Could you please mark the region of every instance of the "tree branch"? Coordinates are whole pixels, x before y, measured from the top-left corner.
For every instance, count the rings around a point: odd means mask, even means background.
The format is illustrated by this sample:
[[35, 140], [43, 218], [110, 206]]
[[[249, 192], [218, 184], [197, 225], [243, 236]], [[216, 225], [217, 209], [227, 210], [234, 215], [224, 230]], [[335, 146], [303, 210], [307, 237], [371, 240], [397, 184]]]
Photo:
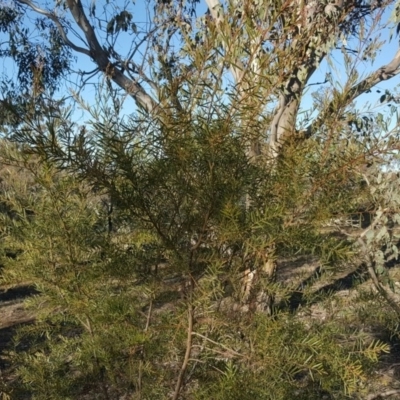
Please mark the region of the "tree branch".
[[289, 98], [282, 93], [279, 97], [279, 103], [275, 112], [271, 125], [270, 132], [270, 136], [269, 155], [273, 160], [277, 157], [279, 150], [282, 145], [284, 141], [285, 136], [288, 136], [293, 129], [299, 106], [299, 99], [295, 97]]
[[34, 11], [52, 20], [55, 24], [65, 44], [77, 52], [90, 56], [89, 50], [76, 45], [68, 39], [64, 29], [58, 18], [53, 14], [47, 11], [40, 8], [28, 0], [17, 0], [19, 3], [24, 4], [31, 8]]
[[393, 396], [399, 394], [400, 394], [400, 390], [396, 390], [390, 390], [389, 391], [383, 392], [376, 394], [369, 395], [367, 398], [367, 400], [376, 400], [383, 399], [387, 397]]
[[[216, 22], [218, 27], [222, 20], [222, 10], [223, 12], [222, 6], [219, 0], [205, 0], [208, 7], [210, 11], [211, 15]], [[230, 69], [233, 76], [235, 82], [236, 82], [237, 85], [241, 80], [243, 73], [244, 68], [242, 64], [239, 60], [235, 60], [236, 65], [240, 66], [238, 67], [232, 64], [230, 65]], [[225, 52], [226, 50], [226, 43], [224, 43]]]
[[230, 348], [207, 337], [201, 334], [196, 332], [192, 332], [192, 335], [194, 335], [202, 338], [214, 344], [223, 348], [233, 355], [240, 357], [243, 357], [243, 355]]
[[150, 96], [136, 80], [128, 78], [124, 73], [111, 62], [109, 53], [104, 49], [99, 42], [95, 32], [84, 11], [81, 0], [66, 0], [66, 4], [76, 23], [84, 34], [89, 47], [89, 49], [85, 49], [77, 46], [69, 40], [58, 18], [53, 14], [38, 7], [29, 0], [16, 0], [20, 3], [26, 5], [36, 12], [49, 18], [56, 24], [63, 39], [66, 45], [76, 51], [91, 57], [98, 66], [100, 70], [116, 83], [120, 87], [126, 91], [136, 102], [140, 106], [147, 110], [148, 112], [152, 112], [158, 105], [156, 101]]
[[187, 369], [190, 360], [190, 356], [192, 348], [193, 321], [193, 305], [189, 302], [188, 309], [188, 325], [187, 332], [186, 349], [183, 362], [180, 370], [178, 376], [172, 400], [177, 400], [179, 396], [183, 382], [183, 379]]
[[398, 303], [398, 298], [385, 288], [380, 281], [377, 275], [375, 270], [374, 261], [368, 248], [366, 242], [365, 244], [364, 238], [370, 230], [371, 231], [378, 224], [381, 218], [385, 213], [388, 209], [383, 209], [379, 217], [378, 215], [371, 225], [367, 228], [358, 236], [357, 241], [362, 249], [366, 264], [367, 270], [374, 285], [378, 292], [382, 295], [395, 312], [399, 318], [400, 316], [400, 306]]
[[87, 18], [80, 0], [65, 0], [71, 13], [77, 24], [84, 33], [90, 49], [90, 55], [99, 66], [100, 69], [105, 73], [119, 86], [132, 96], [136, 102], [150, 112], [154, 110], [157, 105], [153, 98], [149, 96], [139, 83], [126, 77], [123, 73], [110, 62], [108, 53], [100, 44], [92, 26]]
[[[391, 62], [383, 66], [360, 82], [352, 87], [342, 98], [340, 107], [344, 107], [348, 105], [358, 97], [363, 94], [382, 81], [387, 80], [392, 78], [400, 73], [400, 51], [399, 49]], [[320, 129], [324, 122], [327, 115], [335, 111], [338, 107], [334, 107], [334, 102], [332, 101], [321, 115], [308, 126], [305, 130], [301, 132], [303, 138], [309, 138]]]
[[274, 114], [270, 129], [269, 158], [274, 159], [278, 156], [280, 149], [288, 137], [292, 137], [295, 132], [296, 120], [299, 109], [301, 97], [305, 86], [317, 68], [314, 66], [319, 64], [325, 55], [324, 53], [318, 57], [318, 64], [314, 58], [313, 62], [308, 62], [307, 73], [303, 81], [301, 81], [297, 78], [298, 68], [294, 71], [292, 78], [289, 79], [286, 85], [285, 92], [279, 95], [279, 102]]

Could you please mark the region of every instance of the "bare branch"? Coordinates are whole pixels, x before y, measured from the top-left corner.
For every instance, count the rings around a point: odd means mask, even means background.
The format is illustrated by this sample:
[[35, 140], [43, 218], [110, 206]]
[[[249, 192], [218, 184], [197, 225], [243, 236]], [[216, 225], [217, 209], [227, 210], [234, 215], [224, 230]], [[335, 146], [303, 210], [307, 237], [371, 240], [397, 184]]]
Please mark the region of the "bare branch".
[[193, 308], [192, 304], [188, 304], [188, 325], [187, 332], [186, 349], [183, 362], [181, 368], [179, 372], [178, 377], [176, 384], [174, 393], [172, 399], [177, 400], [179, 397], [180, 392], [182, 387], [184, 375], [185, 375], [190, 359], [190, 355], [192, 350], [192, 344], [193, 322], [194, 317], [193, 314]]
[[[345, 107], [347, 106], [358, 97], [366, 92], [379, 83], [385, 80], [389, 80], [400, 73], [400, 51], [399, 49], [391, 62], [383, 66], [360, 82], [352, 87], [341, 99], [339, 107]], [[326, 109], [315, 121], [310, 124], [302, 134], [303, 138], [310, 138], [323, 124], [327, 115], [336, 111], [333, 102], [331, 102]]]
[[149, 96], [139, 83], [125, 76], [120, 69], [116, 68], [110, 61], [108, 52], [100, 45], [94, 30], [87, 17], [84, 11], [80, 0], [67, 0], [66, 2], [71, 13], [75, 20], [75, 21], [84, 33], [90, 49], [90, 55], [98, 65], [101, 70], [105, 73], [119, 86], [128, 92], [139, 105], [145, 108], [145, 109], [150, 112], [158, 105], [150, 95]]
[[50, 19], [54, 22], [57, 27], [60, 34], [65, 44], [73, 49], [74, 51], [90, 56], [89, 50], [76, 45], [68, 39], [68, 38], [62, 25], [59, 20], [54, 14], [40, 8], [28, 0], [17, 0], [19, 3], [24, 4], [31, 8], [31, 9], [39, 14], [43, 15]]
[[367, 398], [367, 400], [375, 400], [384, 399], [384, 398], [400, 394], [400, 390], [398, 390], [394, 389], [396, 390], [391, 390], [384, 392], [383, 392], [376, 394], [369, 395]]
[[112, 79], [116, 84], [127, 92], [138, 104], [149, 112], [153, 111], [157, 107], [157, 103], [143, 88], [136, 80], [128, 78], [124, 73], [111, 62], [109, 53], [104, 49], [99, 42], [94, 29], [87, 18], [80, 0], [66, 0], [66, 4], [72, 15], [75, 21], [84, 34], [89, 47], [89, 49], [85, 49], [77, 46], [68, 39], [60, 22], [56, 16], [38, 7], [29, 0], [16, 0], [20, 3], [26, 5], [36, 12], [49, 18], [56, 24], [61, 34], [66, 45], [79, 52], [91, 57], [98, 66], [101, 71], [106, 74], [108, 78]]
[[233, 355], [235, 355], [239, 357], [243, 357], [243, 355], [230, 348], [226, 346], [221, 343], [215, 341], [201, 334], [196, 332], [192, 332], [192, 335], [198, 336], [214, 344], [223, 348]]
[[377, 290], [387, 302], [396, 313], [399, 318], [400, 316], [400, 306], [398, 302], [398, 298], [392, 293], [385, 288], [380, 281], [375, 271], [375, 264], [371, 254], [370, 250], [364, 240], [364, 238], [370, 230], [371, 231], [380, 221], [380, 220], [387, 210], [388, 209], [382, 209], [380, 215], [377, 215], [373, 223], [358, 236], [357, 241], [362, 249], [366, 264], [367, 270], [374, 285]]

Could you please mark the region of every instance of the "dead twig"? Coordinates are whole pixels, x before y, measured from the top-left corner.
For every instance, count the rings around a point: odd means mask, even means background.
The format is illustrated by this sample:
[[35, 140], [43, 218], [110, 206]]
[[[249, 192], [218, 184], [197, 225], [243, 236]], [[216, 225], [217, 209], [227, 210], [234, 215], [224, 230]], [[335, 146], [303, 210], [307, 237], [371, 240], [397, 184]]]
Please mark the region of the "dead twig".
[[186, 349], [185, 354], [181, 368], [179, 372], [178, 378], [176, 383], [175, 390], [173, 395], [172, 400], [177, 400], [179, 396], [183, 381], [184, 376], [186, 372], [188, 364], [189, 364], [190, 356], [192, 348], [193, 324], [193, 306], [189, 299], [188, 310], [188, 325], [187, 332]]
[[382, 399], [395, 395], [400, 394], [400, 390], [398, 389], [394, 390], [391, 390], [384, 392], [376, 394], [372, 394], [368, 396], [366, 400], [375, 400]]

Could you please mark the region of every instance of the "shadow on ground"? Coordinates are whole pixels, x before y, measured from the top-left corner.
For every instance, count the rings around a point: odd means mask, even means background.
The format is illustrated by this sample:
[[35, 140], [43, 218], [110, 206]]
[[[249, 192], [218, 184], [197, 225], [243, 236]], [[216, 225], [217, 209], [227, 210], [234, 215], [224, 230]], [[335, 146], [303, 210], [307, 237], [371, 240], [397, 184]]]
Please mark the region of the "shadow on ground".
[[11, 345], [13, 337], [17, 328], [22, 325], [34, 322], [34, 316], [25, 310], [23, 303], [24, 299], [38, 293], [33, 286], [24, 285], [6, 290], [0, 290], [0, 369], [4, 369], [7, 365], [6, 359], [4, 356], [6, 350]]
[[[3, 302], [7, 302], [15, 300], [23, 299], [30, 296], [37, 294], [38, 294], [38, 292], [33, 286], [27, 285], [23, 285], [25, 286], [21, 286], [4, 290], [0, 290], [0, 303]], [[1, 303], [0, 306], [1, 308]]]

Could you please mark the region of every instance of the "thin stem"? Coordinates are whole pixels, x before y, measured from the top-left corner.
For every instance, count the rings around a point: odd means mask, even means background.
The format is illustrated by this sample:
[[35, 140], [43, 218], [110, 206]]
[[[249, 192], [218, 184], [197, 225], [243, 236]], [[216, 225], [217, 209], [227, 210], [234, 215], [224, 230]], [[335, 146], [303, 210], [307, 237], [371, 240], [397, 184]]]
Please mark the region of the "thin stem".
[[[141, 399], [142, 391], [142, 387], [143, 367], [143, 359], [145, 355], [144, 352], [144, 348], [142, 352], [142, 357], [139, 362], [138, 385], [138, 394], [139, 400]], [[147, 315], [145, 329], [144, 327], [144, 332], [147, 332], [150, 324], [152, 311], [153, 305], [153, 299], [151, 298]]]
[[376, 400], [381, 399], [399, 394], [400, 394], [400, 390], [389, 390], [389, 391], [371, 395], [367, 397], [367, 400]]
[[242, 357], [243, 357], [243, 355], [233, 350], [226, 346], [211, 339], [203, 335], [196, 332], [192, 332], [192, 335], [194, 335], [202, 338], [214, 344], [223, 348], [229, 352], [237, 356]]
[[367, 266], [367, 270], [373, 282], [375, 287], [378, 291], [385, 299], [387, 302], [396, 313], [400, 319], [400, 307], [395, 296], [384, 287], [379, 280], [376, 274], [373, 261], [368, 251], [368, 249], [363, 239], [359, 236], [358, 242], [362, 247], [367, 258], [366, 262]]
[[193, 324], [193, 307], [189, 299], [188, 310], [188, 325], [187, 332], [186, 349], [185, 354], [181, 368], [179, 372], [178, 378], [176, 383], [175, 390], [173, 395], [172, 400], [177, 400], [179, 397], [180, 391], [183, 383], [183, 379], [187, 369], [190, 360], [190, 356], [192, 348]]
[[[94, 353], [95, 362], [99, 371], [100, 375], [100, 381], [101, 387], [103, 391], [104, 397], [105, 400], [110, 400], [109, 394], [108, 393], [108, 389], [105, 380], [104, 370], [96, 353]], [[93, 330], [91, 324], [90, 318], [86, 315], [86, 324], [83, 325], [87, 328], [87, 329], [91, 337], [93, 338], [94, 336]]]

